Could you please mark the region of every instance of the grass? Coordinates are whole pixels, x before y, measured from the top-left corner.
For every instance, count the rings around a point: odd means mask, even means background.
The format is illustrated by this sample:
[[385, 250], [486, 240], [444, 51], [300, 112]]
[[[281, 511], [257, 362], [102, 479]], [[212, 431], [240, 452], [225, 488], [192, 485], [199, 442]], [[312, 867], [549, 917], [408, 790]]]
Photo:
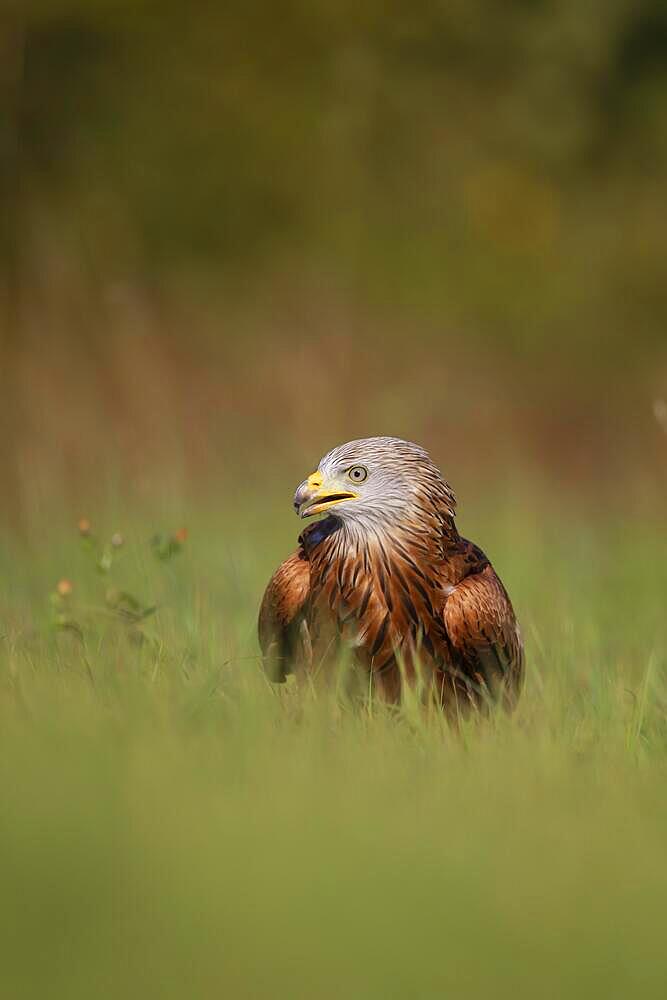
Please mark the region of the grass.
[[[517, 715], [466, 724], [458, 737], [408, 702], [397, 716], [374, 704], [355, 710], [317, 692], [270, 688], [259, 672], [253, 620], [263, 584], [296, 533], [287, 506], [276, 497], [274, 522], [257, 510], [193, 513], [182, 551], [161, 560], [147, 540], [156, 529], [154, 518], [109, 518], [101, 534], [127, 533], [103, 574], [94, 565], [104, 547], [84, 539], [59, 515], [35, 527], [28, 547], [3, 546], [0, 666], [0, 988], [3, 997], [499, 997], [664, 997], [667, 983], [663, 904], [667, 895], [667, 630], [664, 607], [667, 579], [667, 538], [661, 521], [632, 523], [615, 516], [570, 518], [538, 505], [469, 509], [462, 528], [487, 548], [511, 591], [527, 638], [527, 685]], [[55, 584], [66, 577], [72, 594], [58, 595]], [[167, 533], [181, 522], [164, 514]]]

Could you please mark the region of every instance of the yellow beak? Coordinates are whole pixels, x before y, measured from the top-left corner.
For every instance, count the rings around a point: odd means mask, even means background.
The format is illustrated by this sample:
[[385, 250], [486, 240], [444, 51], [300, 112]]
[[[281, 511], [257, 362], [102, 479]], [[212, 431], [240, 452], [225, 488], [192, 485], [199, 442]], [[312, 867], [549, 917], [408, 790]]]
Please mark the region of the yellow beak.
[[322, 513], [335, 505], [351, 499], [357, 499], [358, 495], [352, 491], [347, 492], [335, 491], [326, 486], [321, 472], [316, 471], [300, 484], [296, 491], [294, 498], [294, 507], [298, 515], [303, 518]]

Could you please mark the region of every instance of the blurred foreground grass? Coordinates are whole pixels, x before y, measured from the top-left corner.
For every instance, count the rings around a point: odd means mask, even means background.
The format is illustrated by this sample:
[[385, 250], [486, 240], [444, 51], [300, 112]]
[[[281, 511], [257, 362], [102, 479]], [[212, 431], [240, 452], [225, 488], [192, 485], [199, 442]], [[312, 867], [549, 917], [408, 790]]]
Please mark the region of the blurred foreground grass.
[[[148, 541], [157, 526], [143, 517], [99, 525], [105, 538], [121, 527], [125, 536], [106, 575], [94, 569], [90, 546], [57, 517], [21, 549], [2, 545], [0, 706], [0, 884], [1, 994], [7, 997], [483, 997], [664, 997], [667, 979], [663, 912], [667, 889], [667, 686], [665, 682], [667, 538], [661, 521], [582, 517], [513, 499], [493, 509], [469, 503], [461, 528], [489, 551], [511, 591], [526, 635], [529, 664], [525, 694], [516, 717], [468, 724], [459, 738], [408, 705], [396, 716], [373, 704], [357, 711], [311, 692], [269, 688], [258, 669], [253, 617], [266, 578], [297, 532], [283, 498], [258, 509], [198, 512], [188, 520], [189, 538], [173, 559], [159, 559]], [[137, 622], [119, 613], [119, 592], [158, 610]], [[72, 582], [71, 595], [48, 598], [61, 577]], [[54, 627], [62, 613], [82, 630]]]

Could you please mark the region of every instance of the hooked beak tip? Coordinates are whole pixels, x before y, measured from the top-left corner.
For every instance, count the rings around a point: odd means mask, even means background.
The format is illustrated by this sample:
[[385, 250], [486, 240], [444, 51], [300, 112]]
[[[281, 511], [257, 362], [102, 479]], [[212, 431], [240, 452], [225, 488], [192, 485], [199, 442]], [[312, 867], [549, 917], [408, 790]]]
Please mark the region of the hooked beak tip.
[[307, 481], [304, 481], [298, 486], [294, 496], [293, 505], [295, 511], [298, 516], [303, 517], [302, 510], [307, 500], [310, 496], [312, 499], [312, 494], [309, 489], [309, 485]]

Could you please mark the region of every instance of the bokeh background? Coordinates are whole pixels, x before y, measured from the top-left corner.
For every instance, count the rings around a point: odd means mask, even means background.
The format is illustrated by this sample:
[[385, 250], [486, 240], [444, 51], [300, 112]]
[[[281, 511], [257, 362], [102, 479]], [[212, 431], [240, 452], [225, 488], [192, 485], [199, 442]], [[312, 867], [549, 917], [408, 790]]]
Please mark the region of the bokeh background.
[[[286, 997], [623, 998], [666, 997], [667, 763], [667, 13], [663, 0], [318, 0], [197, 0], [0, 0], [0, 994], [4, 997]], [[262, 589], [300, 530], [291, 505], [294, 488], [333, 444], [372, 433], [402, 435], [427, 446], [459, 495], [459, 528], [488, 552], [512, 595], [526, 642], [526, 687], [515, 715], [466, 720], [455, 734], [410, 691], [397, 711], [297, 685], [270, 686], [260, 670], [255, 622]]]
[[462, 497], [534, 488], [561, 507], [583, 505], [660, 512], [664, 495], [667, 439], [654, 412], [667, 392], [667, 15], [661, 0], [602, 0], [375, 3], [235, 2], [161, 3], [115, 0], [5, 0], [0, 44], [2, 247], [0, 502], [17, 532], [61, 506], [89, 510], [113, 489], [133, 504], [178, 495], [186, 505], [291, 489], [329, 447], [349, 437], [386, 433], [415, 438], [430, 448]]

